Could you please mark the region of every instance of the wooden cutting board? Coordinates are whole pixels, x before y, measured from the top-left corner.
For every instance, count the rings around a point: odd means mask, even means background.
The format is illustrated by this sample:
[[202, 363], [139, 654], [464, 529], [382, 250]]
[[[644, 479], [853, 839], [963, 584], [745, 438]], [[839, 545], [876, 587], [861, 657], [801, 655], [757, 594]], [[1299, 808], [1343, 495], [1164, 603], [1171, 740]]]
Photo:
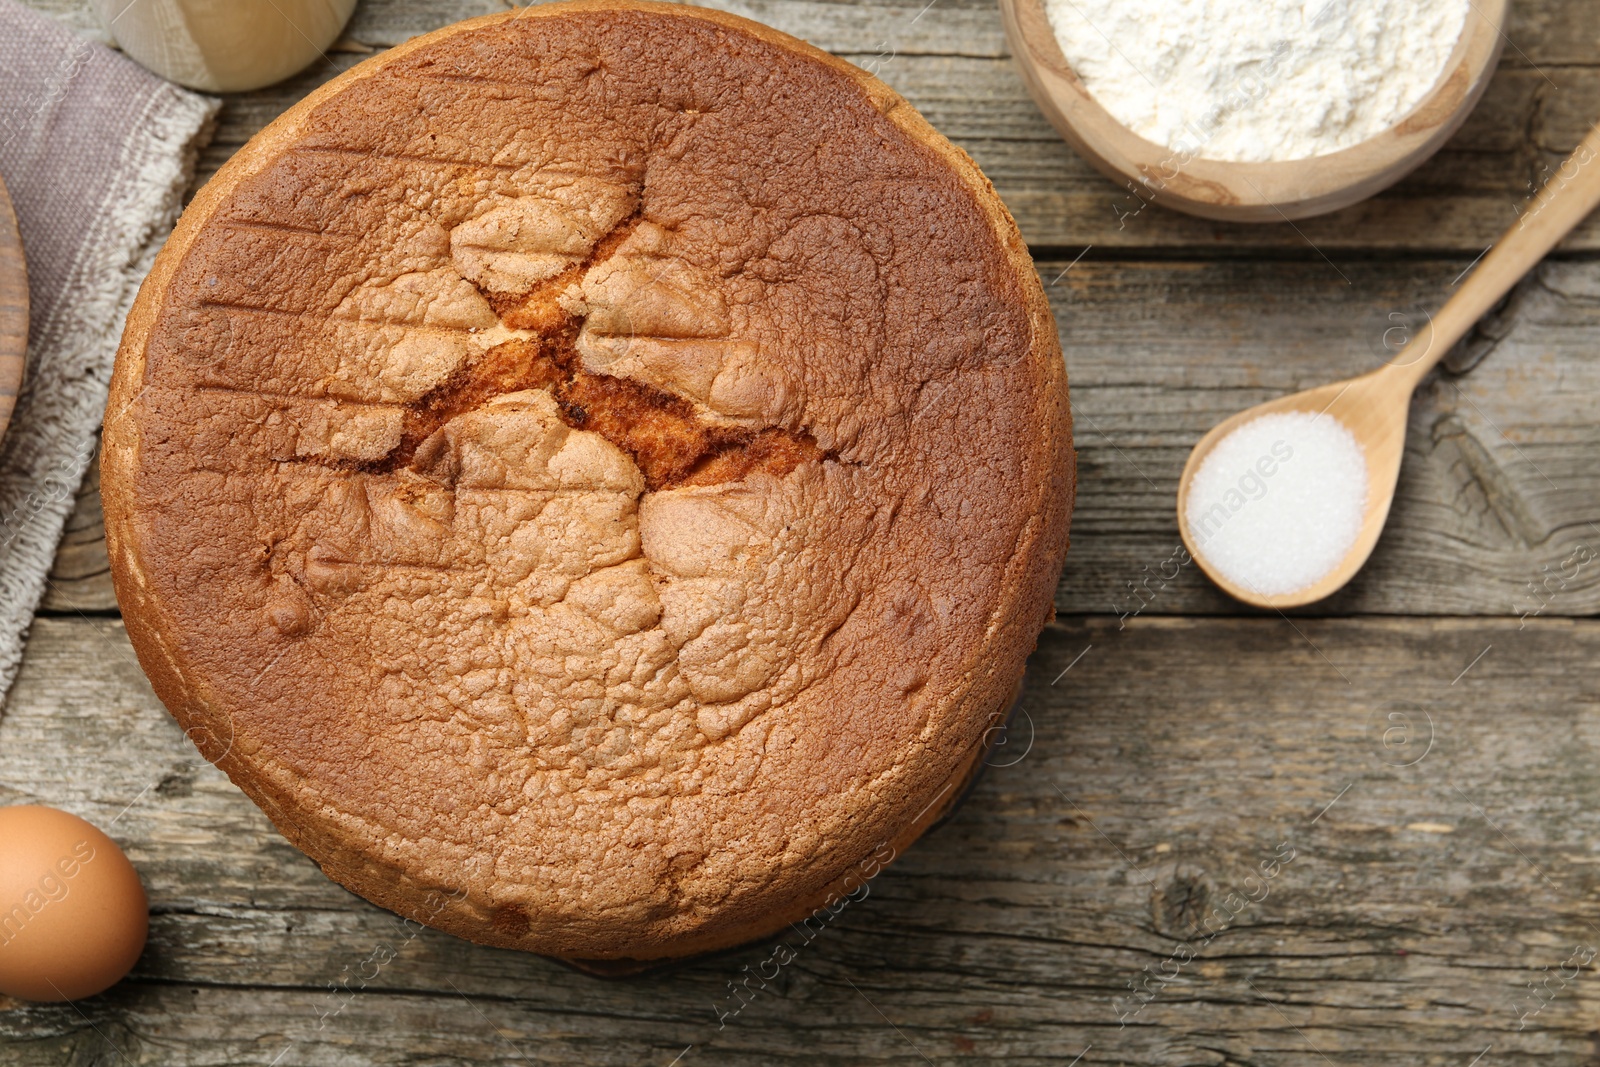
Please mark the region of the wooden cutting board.
[[4, 183], [0, 180], [0, 435], [4, 434], [11, 418], [24, 373], [29, 320], [29, 303], [25, 259], [15, 216]]

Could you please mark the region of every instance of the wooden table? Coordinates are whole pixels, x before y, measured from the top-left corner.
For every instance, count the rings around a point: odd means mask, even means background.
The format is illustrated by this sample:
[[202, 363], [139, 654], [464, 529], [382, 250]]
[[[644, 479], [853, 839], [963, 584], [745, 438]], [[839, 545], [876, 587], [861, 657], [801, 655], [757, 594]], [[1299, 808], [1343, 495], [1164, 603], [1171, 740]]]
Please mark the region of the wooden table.
[[[1600, 220], [1586, 225], [1420, 390], [1391, 526], [1363, 577], [1335, 600], [1291, 617], [1241, 611], [1175, 556], [1174, 484], [1189, 446], [1225, 415], [1270, 397], [1373, 367], [1436, 304], [1600, 113], [1600, 7], [1591, 0], [1517, 0], [1505, 60], [1477, 114], [1437, 159], [1377, 201], [1299, 226], [1230, 227], [1177, 216], [1095, 176], [1060, 143], [1022, 92], [990, 1], [728, 0], [728, 5], [874, 68], [980, 162], [1018, 217], [1055, 305], [1070, 368], [1081, 465], [1080, 501], [1055, 624], [1041, 637], [1019, 726], [959, 815], [909, 853], [724, 1026], [731, 986], [768, 954], [759, 947], [638, 981], [598, 982], [554, 963], [411, 928], [333, 885], [187, 743], [152, 695], [130, 653], [109, 587], [93, 476], [84, 491], [0, 727], [0, 801], [57, 803], [105, 825], [142, 869], [153, 903], [150, 947], [130, 980], [79, 1006], [34, 1007], [0, 1000], [0, 1064], [458, 1064], [535, 1062], [630, 1065], [945, 1063], [1086, 1064], [1594, 1064], [1600, 1055], [1600, 700], [1592, 665], [1600, 653], [1600, 357]], [[282, 86], [229, 99], [206, 174], [287, 105], [366, 52], [499, 4], [498, 0], [368, 0], [325, 65]], [[28, 0], [91, 33], [77, 0]]]

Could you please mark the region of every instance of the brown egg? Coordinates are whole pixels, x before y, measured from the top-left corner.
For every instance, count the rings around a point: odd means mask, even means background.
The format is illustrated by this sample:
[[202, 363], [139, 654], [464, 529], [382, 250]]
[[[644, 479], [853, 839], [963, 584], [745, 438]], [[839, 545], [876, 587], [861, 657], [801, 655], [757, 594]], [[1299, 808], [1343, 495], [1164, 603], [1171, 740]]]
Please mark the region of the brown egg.
[[73, 1000], [97, 994], [117, 982], [132, 968], [144, 946], [148, 928], [148, 904], [137, 872], [116, 844], [93, 825], [69, 813], [42, 806], [0, 807], [0, 994], [35, 1001]]

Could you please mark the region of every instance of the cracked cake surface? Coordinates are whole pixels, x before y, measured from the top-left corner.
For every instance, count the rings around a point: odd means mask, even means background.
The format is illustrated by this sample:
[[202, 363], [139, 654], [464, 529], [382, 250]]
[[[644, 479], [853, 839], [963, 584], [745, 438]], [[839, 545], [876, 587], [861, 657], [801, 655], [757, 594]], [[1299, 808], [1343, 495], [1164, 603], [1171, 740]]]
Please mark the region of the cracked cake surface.
[[375, 902], [476, 941], [586, 959], [677, 957], [749, 940], [812, 912], [877, 848], [907, 844], [951, 804], [1004, 711], [1050, 609], [1066, 542], [1074, 479], [1065, 376], [1053, 321], [1017, 229], [976, 167], [890, 90], [858, 69], [757, 23], [714, 12], [651, 3], [579, 2], [472, 20], [395, 47], [320, 88], [244, 147], [191, 204], [141, 291], [118, 354], [103, 457], [108, 539], [128, 632], [158, 693], [198, 745], [333, 877]]

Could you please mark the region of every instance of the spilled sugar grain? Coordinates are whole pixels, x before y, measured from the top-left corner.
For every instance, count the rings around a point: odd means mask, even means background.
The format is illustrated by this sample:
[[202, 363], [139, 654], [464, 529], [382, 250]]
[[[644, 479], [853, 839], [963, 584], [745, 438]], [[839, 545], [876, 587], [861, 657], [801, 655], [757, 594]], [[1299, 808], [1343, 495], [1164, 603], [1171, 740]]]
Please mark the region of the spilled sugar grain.
[[1185, 515], [1196, 553], [1214, 570], [1238, 586], [1264, 596], [1286, 595], [1309, 587], [1332, 571], [1353, 547], [1362, 525], [1368, 490], [1368, 474], [1362, 448], [1350, 431], [1333, 416], [1282, 412], [1251, 420], [1224, 437], [1202, 462], [1189, 485]]

